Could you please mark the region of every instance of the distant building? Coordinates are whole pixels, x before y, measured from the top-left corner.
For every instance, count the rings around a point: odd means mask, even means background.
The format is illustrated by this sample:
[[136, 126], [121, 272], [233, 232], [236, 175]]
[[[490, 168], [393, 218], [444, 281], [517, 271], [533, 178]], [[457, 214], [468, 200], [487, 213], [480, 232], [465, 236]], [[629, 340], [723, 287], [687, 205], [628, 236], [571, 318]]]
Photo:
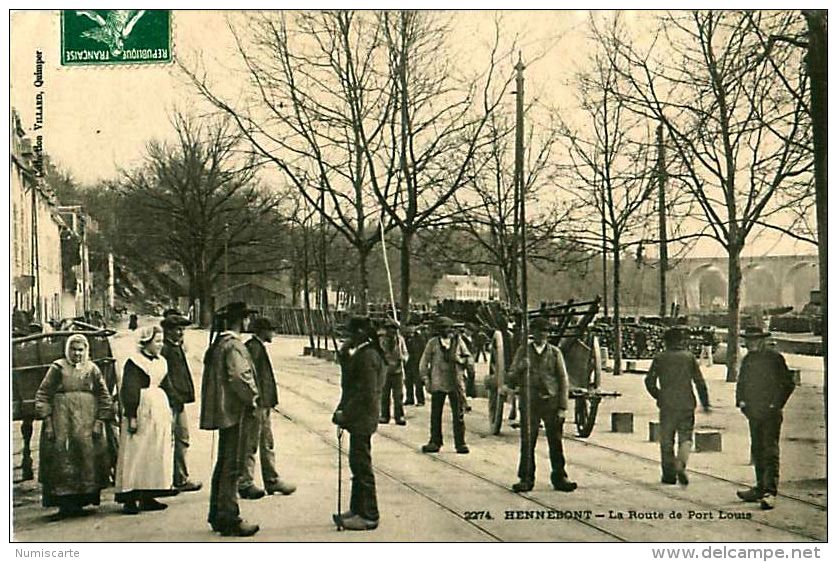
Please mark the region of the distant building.
[[231, 302], [242, 301], [246, 302], [249, 307], [258, 310], [260, 314], [267, 314], [271, 308], [276, 308], [290, 306], [288, 290], [282, 282], [267, 278], [253, 279], [224, 288], [215, 291], [215, 308], [219, 308]]
[[38, 150], [33, 149], [31, 141], [27, 138], [17, 111], [12, 110], [11, 121], [11, 167], [10, 190], [12, 233], [12, 304], [15, 309], [32, 314], [34, 319], [43, 322], [60, 319], [66, 316], [62, 304], [62, 232], [66, 227], [58, 212], [58, 207], [53, 194], [44, 181], [42, 172], [43, 156], [38, 145]]
[[92, 303], [93, 283], [90, 267], [90, 255], [88, 241], [88, 235], [96, 229], [96, 223], [86, 214], [81, 206], [58, 206], [57, 210], [66, 225], [62, 233], [63, 281], [64, 292], [63, 299], [63, 308], [67, 316], [81, 316], [86, 311], [96, 307]]
[[471, 300], [486, 301], [498, 299], [500, 294], [499, 287], [490, 275], [461, 275], [445, 274], [436, 284], [431, 293], [432, 298], [436, 300], [444, 300], [448, 299], [459, 300]]

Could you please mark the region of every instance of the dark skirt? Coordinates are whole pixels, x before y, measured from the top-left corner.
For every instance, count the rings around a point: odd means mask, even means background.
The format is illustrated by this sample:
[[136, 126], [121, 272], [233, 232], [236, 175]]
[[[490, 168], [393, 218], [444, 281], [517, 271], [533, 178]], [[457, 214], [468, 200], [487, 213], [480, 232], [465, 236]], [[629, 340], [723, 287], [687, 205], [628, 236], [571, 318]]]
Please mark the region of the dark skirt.
[[[44, 507], [80, 507], [99, 504], [100, 491], [109, 486], [110, 458], [107, 441], [104, 435], [94, 436], [93, 431], [95, 408], [95, 400], [92, 394], [81, 392], [69, 392], [56, 395], [53, 400], [53, 409], [51, 419], [42, 423], [39, 456], [39, 480], [42, 486], [42, 503]], [[53, 431], [51, 438], [46, 435], [46, 425], [50, 423]]]

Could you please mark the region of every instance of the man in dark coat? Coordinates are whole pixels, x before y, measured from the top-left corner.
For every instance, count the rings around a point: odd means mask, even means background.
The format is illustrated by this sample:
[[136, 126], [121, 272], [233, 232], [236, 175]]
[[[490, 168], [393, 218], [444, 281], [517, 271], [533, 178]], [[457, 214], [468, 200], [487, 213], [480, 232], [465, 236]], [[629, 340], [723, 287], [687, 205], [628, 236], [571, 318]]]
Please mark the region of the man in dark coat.
[[755, 468], [756, 486], [747, 490], [737, 492], [738, 497], [747, 502], [760, 502], [762, 509], [774, 508], [778, 486], [780, 459], [779, 442], [783, 417], [782, 410], [795, 388], [795, 383], [783, 356], [765, 344], [770, 334], [758, 328], [747, 328], [743, 334], [748, 351], [742, 362], [736, 388], [736, 403], [748, 419], [751, 439], [751, 457]]
[[[566, 463], [563, 450], [562, 433], [568, 402], [569, 383], [563, 356], [559, 348], [548, 343], [548, 320], [536, 317], [530, 324], [533, 341], [520, 346], [515, 354], [507, 380], [509, 386], [517, 386], [524, 372], [528, 367], [531, 391], [529, 426], [530, 444], [525, 444], [521, 439], [521, 451], [518, 472], [519, 482], [513, 485], [512, 491], [523, 492], [533, 490], [536, 470], [534, 452], [541, 421], [543, 421], [548, 444], [551, 467], [551, 482], [555, 490], [572, 493], [577, 487], [576, 483], [569, 480], [565, 468]], [[519, 388], [521, 421], [526, 420], [526, 390]]]
[[406, 376], [405, 384], [406, 388], [406, 394], [405, 405], [411, 405], [424, 406], [425, 402], [425, 394], [419, 371], [419, 363], [427, 342], [422, 326], [408, 326], [406, 341], [408, 356], [407, 361], [405, 366]]
[[[270, 416], [272, 408], [278, 404], [278, 394], [272, 365], [265, 346], [272, 341], [274, 328], [269, 319], [262, 317], [256, 317], [251, 324], [251, 330], [255, 335], [244, 344], [251, 355], [255, 368], [255, 379], [259, 394], [257, 402], [256, 416], [247, 418], [243, 430], [246, 441], [243, 464], [238, 486], [239, 497], [246, 499], [258, 499], [266, 493], [270, 495], [278, 492], [284, 495], [291, 495], [296, 489], [295, 485], [282, 481], [275, 467], [274, 441]], [[259, 455], [264, 491], [254, 485], [254, 471], [257, 451]]]
[[379, 414], [379, 401], [387, 369], [387, 365], [370, 320], [366, 317], [352, 317], [346, 327], [348, 338], [339, 351], [341, 370], [341, 399], [333, 416], [333, 423], [350, 432], [349, 461], [352, 478], [350, 510], [336, 516], [341, 526], [348, 530], [371, 530], [377, 528], [380, 517], [378, 509], [374, 475], [372, 468], [371, 451], [371, 436], [377, 429]]
[[241, 336], [245, 321], [251, 312], [243, 302], [235, 302], [227, 305], [216, 313], [213, 328], [221, 331], [207, 350], [204, 360], [200, 429], [219, 430], [217, 457], [212, 479], [208, 520], [213, 530], [219, 532], [224, 536], [251, 536], [258, 532], [259, 526], [241, 520], [236, 493], [243, 455], [240, 439], [242, 425], [248, 422], [246, 418], [254, 416], [259, 394], [255, 379], [255, 367]]
[[[656, 355], [644, 380], [647, 391], [655, 399], [660, 410], [660, 445], [662, 472], [661, 481], [665, 484], [688, 484], [686, 468], [692, 445], [695, 420], [694, 412], [696, 405], [693, 389], [694, 384], [704, 410], [708, 412], [710, 408], [707, 388], [696, 358], [685, 346], [687, 329], [675, 327], [665, 331], [664, 338], [666, 350]], [[678, 449], [675, 458], [674, 445], [675, 434], [677, 435]]]
[[172, 411], [175, 443], [174, 456], [173, 486], [181, 492], [190, 492], [200, 490], [202, 486], [201, 482], [190, 481], [186, 461], [186, 454], [190, 444], [188, 421], [185, 405], [195, 402], [194, 384], [183, 346], [184, 327], [191, 323], [176, 311], [170, 309], [161, 322], [164, 334], [164, 341], [161, 353], [168, 363], [168, 372], [161, 386], [166, 393]]

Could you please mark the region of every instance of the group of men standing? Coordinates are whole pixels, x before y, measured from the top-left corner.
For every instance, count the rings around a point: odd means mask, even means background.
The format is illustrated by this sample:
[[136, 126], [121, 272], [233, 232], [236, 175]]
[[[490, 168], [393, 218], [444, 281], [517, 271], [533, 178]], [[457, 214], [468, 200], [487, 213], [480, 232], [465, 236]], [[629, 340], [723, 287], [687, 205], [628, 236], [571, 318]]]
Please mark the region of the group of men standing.
[[[378, 330], [368, 317], [352, 317], [346, 325], [344, 342], [338, 354], [341, 367], [341, 399], [331, 421], [350, 433], [349, 465], [353, 476], [349, 511], [334, 515], [341, 527], [351, 530], [376, 529], [379, 519], [370, 443], [379, 423], [388, 423], [393, 412], [396, 424], [405, 425], [404, 404], [424, 405], [427, 391], [431, 404], [429, 441], [420, 450], [431, 455], [443, 448], [442, 415], [446, 401], [451, 407], [455, 452], [469, 454], [465, 439], [466, 383], [475, 359], [459, 324], [444, 316], [436, 319], [429, 339], [421, 326], [408, 326], [406, 339], [400, 335], [400, 324], [390, 319]], [[260, 528], [241, 519], [237, 499], [257, 499], [272, 493], [292, 494], [296, 487], [281, 480], [276, 469], [270, 413], [278, 401], [275, 377], [264, 344], [272, 341], [273, 327], [268, 319], [256, 317], [249, 326], [254, 335], [245, 343], [241, 336], [253, 311], [240, 301], [221, 308], [213, 320], [213, 338], [204, 358], [200, 428], [219, 431], [217, 462], [213, 471], [208, 520], [213, 530], [227, 536], [251, 536]], [[515, 389], [528, 369], [530, 384], [519, 389], [521, 417], [528, 426], [529, 442], [521, 442], [517, 482], [511, 487], [514, 492], [532, 491], [535, 481], [535, 447], [541, 426], [548, 440], [552, 487], [558, 491], [571, 492], [578, 486], [568, 478], [561, 434], [568, 406], [569, 380], [562, 352], [548, 341], [549, 321], [538, 317], [529, 324], [532, 338], [515, 349], [506, 384]], [[743, 360], [736, 390], [736, 404], [747, 417], [750, 426], [752, 462], [755, 466], [756, 485], [737, 494], [742, 500], [760, 502], [762, 509], [773, 509], [777, 492], [782, 409], [796, 386], [782, 355], [765, 344], [768, 333], [750, 328], [743, 334], [749, 351]], [[688, 485], [687, 466], [695, 423], [695, 390], [705, 411], [710, 412], [709, 394], [697, 360], [687, 347], [687, 330], [677, 326], [664, 333], [665, 350], [654, 357], [644, 384], [660, 408], [661, 482]], [[183, 327], [190, 322], [175, 311], [167, 311], [161, 323], [166, 341], [162, 353], [170, 367], [164, 388], [169, 398], [175, 428], [174, 487], [181, 491], [198, 491], [202, 483], [190, 480], [185, 457], [190, 442], [184, 406], [195, 401], [195, 391], [183, 347]], [[253, 476], [257, 452], [260, 460], [264, 490], [255, 485]]]
[[[213, 323], [214, 336], [205, 354], [201, 396], [200, 429], [219, 431], [217, 458], [212, 477], [208, 520], [212, 529], [226, 536], [251, 536], [259, 530], [258, 525], [245, 522], [239, 516], [238, 499], [258, 499], [267, 494], [292, 494], [296, 487], [283, 481], [277, 473], [270, 413], [278, 401], [274, 372], [264, 344], [272, 341], [274, 328], [267, 318], [255, 317], [249, 325], [252, 337], [244, 343], [242, 333], [252, 313], [243, 302], [234, 302], [217, 311]], [[168, 363], [168, 373], [161, 386], [168, 396], [173, 415], [175, 442], [174, 488], [185, 492], [201, 490], [202, 483], [190, 479], [186, 461], [186, 452], [189, 446], [188, 420], [184, 406], [195, 401], [195, 389], [183, 345], [183, 331], [190, 321], [175, 310], [167, 310], [161, 323], [164, 333], [164, 345], [161, 353]], [[257, 487], [254, 482], [255, 459], [258, 453], [264, 489]]]

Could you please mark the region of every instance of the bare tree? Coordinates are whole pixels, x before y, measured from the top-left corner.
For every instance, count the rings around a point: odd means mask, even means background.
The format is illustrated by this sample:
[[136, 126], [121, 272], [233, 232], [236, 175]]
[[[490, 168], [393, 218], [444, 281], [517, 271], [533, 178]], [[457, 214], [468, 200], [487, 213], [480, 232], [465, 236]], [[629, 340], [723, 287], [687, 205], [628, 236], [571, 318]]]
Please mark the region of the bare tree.
[[271, 242], [280, 220], [275, 210], [279, 198], [260, 188], [255, 176], [256, 164], [252, 157], [242, 156], [237, 150], [242, 140], [227, 120], [202, 122], [181, 112], [175, 112], [171, 119], [176, 135], [176, 143], [152, 142], [148, 145], [145, 163], [136, 170], [125, 172], [120, 188], [133, 204], [131, 226], [134, 238], [147, 251], [179, 264], [188, 278], [190, 301], [200, 300], [202, 323], [207, 324], [212, 308], [215, 285], [222, 274], [255, 274], [276, 271], [279, 256]]
[[[756, 28], [771, 19], [770, 13], [758, 13], [698, 11], [687, 15], [670, 14], [661, 19], [661, 31], [650, 48], [642, 52], [627, 41], [613, 35], [601, 35], [601, 41], [616, 44], [612, 58], [629, 62], [619, 65], [620, 75], [631, 87], [619, 95], [638, 114], [663, 122], [675, 154], [686, 171], [687, 187], [700, 206], [711, 235], [729, 255], [728, 287], [729, 337], [727, 360], [727, 380], [734, 381], [737, 377], [742, 275], [740, 257], [749, 235], [758, 224], [771, 222], [785, 208], [775, 195], [781, 192], [795, 192], [809, 183], [812, 164], [808, 147], [810, 143], [810, 125], [801, 96], [792, 95], [783, 85], [773, 63], [801, 70], [800, 59], [789, 51], [782, 59], [761, 57], [762, 50]], [[797, 82], [796, 92], [805, 92], [803, 72], [785, 72]]]
[[[462, 263], [489, 268], [498, 272], [506, 298], [513, 307], [521, 307], [519, 287], [520, 222], [519, 203], [513, 180], [514, 164], [514, 124], [507, 111], [498, 111], [490, 116], [486, 125], [488, 142], [475, 162], [474, 171], [469, 174], [469, 181], [451, 200], [458, 218], [433, 246], [434, 250]], [[574, 247], [560, 236], [560, 229], [566, 218], [555, 204], [540, 200], [549, 197], [553, 190], [556, 170], [554, 162], [558, 140], [557, 129], [550, 124], [542, 125], [531, 117], [526, 128], [524, 164], [523, 195], [529, 203], [540, 202], [529, 206], [526, 241], [529, 261], [534, 267], [559, 264], [568, 268], [581, 254], [570, 252]], [[459, 242], [450, 240], [451, 236], [459, 236]]]
[[386, 127], [391, 125], [393, 108], [392, 77], [380, 68], [388, 55], [377, 15], [364, 12], [323, 12], [260, 13], [249, 16], [247, 37], [231, 23], [239, 56], [244, 64], [248, 91], [244, 98], [234, 103], [223, 98], [209, 82], [206, 71], [180, 64], [200, 93], [216, 107], [231, 117], [251, 144], [255, 153], [271, 163], [358, 253], [359, 301], [365, 306], [368, 290], [368, 256], [380, 239], [378, 194], [389, 198], [397, 165], [395, 148], [384, 143]]
[[394, 97], [394, 110], [386, 141], [398, 155], [398, 167], [394, 189], [388, 194], [373, 186], [383, 208], [400, 230], [400, 307], [405, 315], [409, 312], [410, 298], [412, 244], [416, 234], [425, 229], [456, 219], [459, 209], [448, 204], [456, 192], [471, 181], [471, 174], [482, 147], [491, 141], [485, 134], [487, 121], [498, 108], [512, 81], [511, 72], [503, 79], [496, 76], [499, 62], [500, 24], [495, 20], [495, 32], [486, 69], [481, 76], [458, 79], [444, 52], [448, 31], [439, 14], [429, 12], [402, 11], [381, 13], [381, 25], [386, 38]]
[[[579, 73], [576, 79], [579, 117], [576, 124], [563, 122], [560, 128], [567, 150], [569, 164], [563, 166], [567, 174], [565, 189], [569, 191], [573, 218], [568, 224], [577, 238], [588, 241], [604, 238], [612, 256], [612, 268], [614, 347], [614, 375], [621, 375], [621, 307], [622, 255], [628, 243], [650, 237], [644, 231], [653, 208], [653, 197], [657, 184], [654, 180], [656, 157], [654, 150], [654, 133], [650, 122], [644, 117], [631, 112], [625, 105], [619, 93], [625, 86], [618, 67], [626, 62], [615, 55], [613, 43], [601, 41], [588, 61], [589, 70]], [[617, 15], [608, 24], [608, 35], [621, 36], [619, 19]], [[591, 26], [595, 35], [599, 28], [591, 17]]]

